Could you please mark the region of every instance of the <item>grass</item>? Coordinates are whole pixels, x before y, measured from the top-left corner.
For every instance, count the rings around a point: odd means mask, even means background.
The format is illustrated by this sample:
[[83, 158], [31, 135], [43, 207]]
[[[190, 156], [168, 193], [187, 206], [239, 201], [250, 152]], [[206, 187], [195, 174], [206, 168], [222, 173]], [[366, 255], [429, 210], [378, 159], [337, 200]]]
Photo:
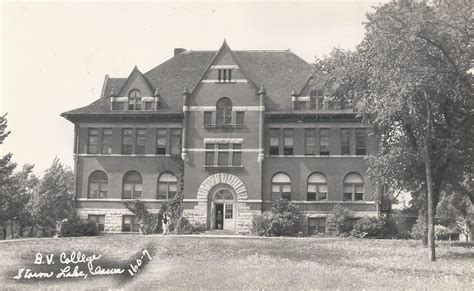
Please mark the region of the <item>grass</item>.
[[[437, 250], [438, 262], [432, 263], [427, 260], [427, 250], [416, 241], [348, 239], [334, 238], [228, 238], [197, 236], [166, 236], [115, 235], [101, 237], [79, 238], [45, 239], [0, 243], [0, 258], [3, 263], [0, 267], [0, 282], [6, 282], [2, 287], [29, 289], [47, 288], [90, 289], [118, 288], [146, 290], [163, 289], [319, 289], [376, 289], [471, 290], [474, 285], [474, 252], [473, 248], [457, 247], [447, 243], [439, 243]], [[151, 250], [153, 259], [132, 279], [127, 281], [120, 281], [117, 276], [91, 277], [86, 279], [46, 280], [31, 282], [19, 282], [11, 279], [21, 267], [38, 268], [32, 264], [36, 252], [51, 253], [78, 251], [102, 254], [104, 259], [113, 262], [124, 261], [143, 249]]]

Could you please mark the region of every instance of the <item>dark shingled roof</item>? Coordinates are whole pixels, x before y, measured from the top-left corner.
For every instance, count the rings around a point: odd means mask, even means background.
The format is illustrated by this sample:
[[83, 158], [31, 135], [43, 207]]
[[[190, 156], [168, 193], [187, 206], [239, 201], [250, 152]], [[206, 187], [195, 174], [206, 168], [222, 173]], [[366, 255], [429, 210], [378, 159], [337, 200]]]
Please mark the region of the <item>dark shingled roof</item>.
[[[113, 87], [114, 93], [118, 95], [127, 78], [109, 78], [106, 85], [104, 97], [84, 107], [69, 111], [62, 114], [64, 116], [87, 114], [141, 114], [182, 113], [182, 91], [185, 83], [190, 89], [194, 88], [218, 51], [186, 51], [168, 60], [144, 74], [153, 88], [158, 88], [161, 96], [161, 107], [156, 111], [112, 111], [110, 104], [110, 94]], [[311, 72], [311, 66], [289, 50], [283, 51], [232, 51], [237, 61], [249, 79], [260, 88], [260, 83], [264, 83], [267, 94], [266, 109], [274, 111], [281, 110], [291, 110], [291, 93], [294, 86], [299, 92], [307, 82]]]

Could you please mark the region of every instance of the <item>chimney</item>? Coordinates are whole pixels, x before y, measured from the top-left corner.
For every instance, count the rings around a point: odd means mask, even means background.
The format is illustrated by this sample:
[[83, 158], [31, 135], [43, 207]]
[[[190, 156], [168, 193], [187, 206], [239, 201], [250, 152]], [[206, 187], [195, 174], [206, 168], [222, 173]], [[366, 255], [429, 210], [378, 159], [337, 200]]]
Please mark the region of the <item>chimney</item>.
[[184, 48], [175, 48], [174, 51], [174, 56], [176, 56], [186, 51], [186, 49]]

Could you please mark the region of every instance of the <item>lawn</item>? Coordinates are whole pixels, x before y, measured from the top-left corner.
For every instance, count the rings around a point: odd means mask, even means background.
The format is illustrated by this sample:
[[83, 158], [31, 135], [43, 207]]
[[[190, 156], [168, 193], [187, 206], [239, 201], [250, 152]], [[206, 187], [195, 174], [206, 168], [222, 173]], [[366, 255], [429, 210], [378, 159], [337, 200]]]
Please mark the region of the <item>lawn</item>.
[[[281, 289], [285, 287], [293, 289], [377, 289], [472, 290], [474, 283], [474, 249], [439, 243], [437, 250], [438, 262], [432, 263], [427, 261], [427, 250], [416, 241], [325, 238], [232, 238], [197, 236], [166, 236], [114, 235], [85, 238], [42, 239], [0, 243], [0, 281], [8, 288], [34, 289], [43, 288], [91, 289], [118, 288], [147, 290], [162, 289]], [[70, 279], [12, 280], [20, 268], [30, 268], [34, 271], [40, 271], [44, 268], [58, 268], [57, 266], [33, 265], [37, 251], [46, 254], [53, 253], [59, 257], [59, 252], [69, 252], [80, 251], [89, 255], [96, 254], [103, 255], [96, 262], [104, 267], [125, 266], [139, 256], [144, 263], [133, 277], [126, 272], [122, 275], [90, 276], [85, 279]], [[143, 250], [149, 251], [152, 261], [143, 255]]]

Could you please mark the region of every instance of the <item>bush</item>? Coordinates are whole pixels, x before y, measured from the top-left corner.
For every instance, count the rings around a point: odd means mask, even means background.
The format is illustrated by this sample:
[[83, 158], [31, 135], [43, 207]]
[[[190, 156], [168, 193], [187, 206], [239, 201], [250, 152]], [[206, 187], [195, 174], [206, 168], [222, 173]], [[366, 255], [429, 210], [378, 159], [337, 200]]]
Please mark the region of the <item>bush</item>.
[[254, 216], [252, 220], [251, 229], [251, 233], [261, 236], [295, 236], [301, 232], [300, 215], [298, 207], [291, 202], [281, 198], [273, 202], [272, 209], [259, 215]]
[[333, 225], [335, 233], [340, 235], [349, 234], [353, 228], [354, 222], [353, 215], [352, 211], [338, 204], [332, 209], [330, 214], [328, 215], [327, 220], [327, 225]]
[[424, 236], [425, 238], [426, 232], [426, 220], [425, 216], [419, 216], [414, 226], [413, 227], [411, 232], [411, 236], [415, 239], [423, 239]]
[[63, 220], [61, 224], [59, 234], [63, 237], [69, 237], [90, 236], [96, 236], [98, 232], [96, 222], [90, 221], [76, 217], [71, 218]]
[[183, 216], [181, 216], [178, 220], [175, 227], [174, 232], [176, 234], [191, 234], [203, 232], [206, 230], [206, 226], [203, 224], [191, 224], [187, 218]]
[[364, 237], [371, 238], [382, 238], [387, 236], [388, 231], [385, 219], [374, 217], [370, 217], [366, 216], [356, 221], [351, 232], [351, 236], [362, 238]]

